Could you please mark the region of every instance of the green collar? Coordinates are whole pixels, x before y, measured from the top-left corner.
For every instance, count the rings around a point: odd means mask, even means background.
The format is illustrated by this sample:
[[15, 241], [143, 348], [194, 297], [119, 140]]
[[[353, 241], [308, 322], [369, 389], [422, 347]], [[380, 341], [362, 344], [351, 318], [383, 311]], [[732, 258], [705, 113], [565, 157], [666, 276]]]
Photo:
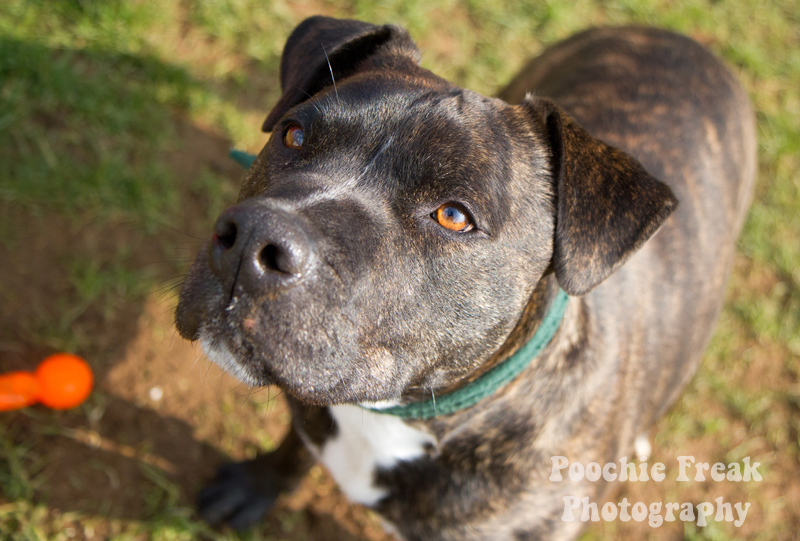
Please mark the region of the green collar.
[[[447, 415], [474, 405], [484, 398], [488, 397], [519, 375], [552, 339], [562, 320], [569, 296], [559, 288], [557, 295], [532, 338], [513, 355], [461, 389], [443, 396], [438, 399], [434, 397], [429, 400], [386, 408], [374, 408], [363, 406], [371, 411], [408, 419], [427, 419], [442, 415]], [[249, 168], [255, 160], [256, 156], [245, 152], [232, 149], [229, 156], [245, 168]]]
[[437, 416], [448, 415], [475, 405], [481, 400], [491, 395], [518, 376], [543, 349], [551, 341], [561, 322], [568, 302], [568, 295], [560, 289], [532, 338], [513, 355], [464, 387], [441, 397], [387, 408], [377, 408], [361, 406], [377, 413], [392, 415], [407, 419], [429, 419]]
[[257, 156], [240, 150], [234, 149], [230, 149], [229, 153], [229, 157], [235, 161], [244, 168], [247, 169], [250, 167], [255, 160]]

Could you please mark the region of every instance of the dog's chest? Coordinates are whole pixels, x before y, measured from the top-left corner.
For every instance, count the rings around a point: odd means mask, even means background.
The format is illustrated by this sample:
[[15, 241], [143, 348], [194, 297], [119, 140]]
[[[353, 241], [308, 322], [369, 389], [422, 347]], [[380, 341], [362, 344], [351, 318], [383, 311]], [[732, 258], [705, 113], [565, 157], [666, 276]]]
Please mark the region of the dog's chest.
[[413, 461], [425, 455], [430, 447], [436, 444], [434, 436], [408, 424], [398, 417], [376, 413], [354, 405], [331, 406], [330, 411], [337, 428], [336, 434], [326, 441], [318, 450], [320, 460], [328, 469], [342, 490], [351, 500], [366, 505], [374, 505], [387, 494], [386, 489], [375, 485], [375, 476], [377, 469], [390, 470], [402, 461]]

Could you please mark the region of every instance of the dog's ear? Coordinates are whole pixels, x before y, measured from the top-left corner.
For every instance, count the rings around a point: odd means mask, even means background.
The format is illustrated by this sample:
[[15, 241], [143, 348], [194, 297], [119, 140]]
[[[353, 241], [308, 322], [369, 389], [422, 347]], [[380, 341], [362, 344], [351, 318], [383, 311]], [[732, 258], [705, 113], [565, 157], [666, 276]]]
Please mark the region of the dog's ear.
[[550, 148], [553, 189], [556, 196], [556, 227], [554, 243], [553, 265], [557, 281], [569, 295], [584, 295], [616, 270], [652, 236], [679, 203], [668, 186], [650, 175], [639, 162], [627, 154], [589, 135], [550, 100], [527, 97], [523, 104]]
[[290, 109], [333, 83], [333, 79], [340, 80], [358, 71], [367, 59], [381, 52], [401, 58], [416, 65], [419, 61], [418, 49], [405, 30], [393, 25], [378, 26], [358, 21], [338, 19], [320, 16], [314, 16], [303, 21], [292, 33], [288, 39], [281, 58], [280, 79], [283, 94], [264, 122], [262, 131], [271, 131], [275, 123]]

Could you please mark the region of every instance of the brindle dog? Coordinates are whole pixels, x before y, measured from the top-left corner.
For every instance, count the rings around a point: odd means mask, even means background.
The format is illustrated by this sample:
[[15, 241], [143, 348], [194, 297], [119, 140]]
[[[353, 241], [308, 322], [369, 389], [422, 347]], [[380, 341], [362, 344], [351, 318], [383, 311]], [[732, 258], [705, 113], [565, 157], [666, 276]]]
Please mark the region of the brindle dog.
[[[419, 52], [403, 28], [315, 17], [304, 21], [288, 39], [279, 71], [283, 94], [263, 125], [273, 135], [246, 176], [237, 205], [222, 213], [182, 288], [176, 319], [182, 337], [200, 341], [209, 357], [249, 385], [277, 385], [287, 393], [294, 417], [291, 431], [278, 450], [246, 463], [227, 465], [200, 497], [200, 511], [208, 520], [246, 527], [261, 517], [280, 492], [292, 489], [315, 459], [321, 460], [351, 498], [375, 509], [406, 539], [571, 539], [583, 523], [561, 521], [565, 496], [609, 498], [612, 482], [550, 482], [551, 456], [603, 464], [631, 454], [633, 443], [672, 404], [695, 369], [718, 316], [738, 234], [748, 206], [755, 169], [754, 126], [750, 103], [732, 75], [710, 53], [689, 39], [665, 31], [631, 27], [590, 30], [558, 44], [530, 63], [497, 100], [464, 90], [418, 66]], [[469, 409], [412, 422], [359, 406], [368, 403], [408, 403], [448, 395], [507, 358], [533, 335], [561, 287], [570, 297], [563, 320], [550, 344], [511, 382]]]

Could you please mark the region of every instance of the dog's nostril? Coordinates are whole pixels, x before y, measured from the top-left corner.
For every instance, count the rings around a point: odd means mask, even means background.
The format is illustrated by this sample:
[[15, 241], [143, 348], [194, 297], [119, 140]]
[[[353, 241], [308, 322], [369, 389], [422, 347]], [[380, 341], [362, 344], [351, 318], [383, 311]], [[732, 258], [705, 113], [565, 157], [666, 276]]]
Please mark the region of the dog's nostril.
[[286, 268], [284, 257], [280, 248], [273, 244], [269, 244], [263, 248], [259, 254], [259, 262], [264, 269], [286, 273], [291, 273], [291, 270]]
[[215, 236], [216, 242], [226, 250], [227, 250], [233, 247], [236, 241], [237, 235], [237, 227], [235, 223], [231, 222], [226, 222], [220, 227], [218, 226]]

